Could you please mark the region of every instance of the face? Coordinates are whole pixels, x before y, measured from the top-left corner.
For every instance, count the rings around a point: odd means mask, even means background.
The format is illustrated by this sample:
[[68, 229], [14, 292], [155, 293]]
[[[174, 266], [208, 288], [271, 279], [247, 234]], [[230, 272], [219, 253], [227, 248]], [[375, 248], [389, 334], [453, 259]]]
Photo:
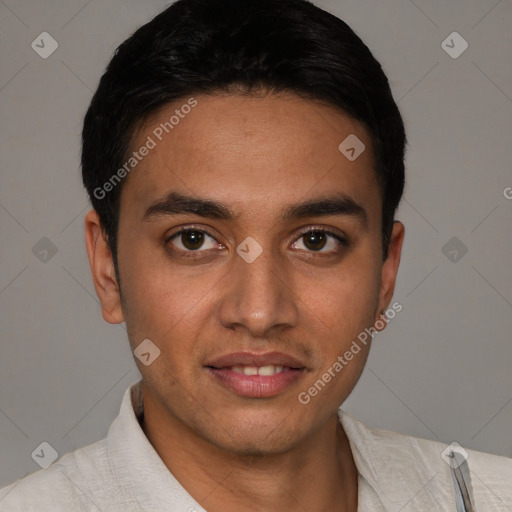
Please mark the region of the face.
[[[137, 135], [132, 148], [155, 144], [126, 177], [121, 196], [118, 253], [122, 300], [115, 280], [110, 254], [98, 228], [96, 212], [89, 212], [86, 222], [87, 245], [96, 288], [102, 303], [104, 318], [111, 323], [125, 321], [133, 351], [148, 338], [161, 352], [148, 366], [136, 360], [144, 381], [145, 402], [159, 408], [170, 422], [185, 428], [213, 445], [233, 453], [279, 453], [297, 445], [329, 422], [358, 381], [368, 354], [369, 342], [339, 370], [335, 364], [365, 328], [372, 326], [391, 302], [403, 236], [403, 225], [395, 223], [387, 261], [382, 260], [381, 216], [382, 200], [375, 175], [371, 140], [363, 125], [331, 107], [287, 94], [243, 97], [235, 95], [196, 95], [194, 108], [181, 110], [179, 122], [166, 132], [162, 127], [186, 100], [167, 106], [146, 122]], [[354, 161], [348, 159], [339, 149], [339, 144], [353, 133], [366, 147]]]

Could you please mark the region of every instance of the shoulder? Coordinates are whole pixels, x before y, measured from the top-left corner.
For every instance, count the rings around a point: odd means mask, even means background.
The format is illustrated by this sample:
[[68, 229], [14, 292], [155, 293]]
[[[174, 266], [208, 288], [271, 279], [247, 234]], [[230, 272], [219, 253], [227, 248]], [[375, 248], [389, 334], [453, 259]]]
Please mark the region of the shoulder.
[[106, 438], [95, 443], [66, 454], [47, 468], [36, 471], [16, 481], [0, 490], [0, 511], [12, 512], [49, 511], [62, 511], [71, 512], [77, 510], [90, 509], [92, 505], [89, 496], [96, 496], [105, 492], [105, 488], [112, 477], [108, 466]]
[[374, 441], [395, 450], [402, 454], [407, 453], [411, 455], [405, 459], [412, 463], [439, 469], [450, 468], [450, 464], [447, 460], [447, 455], [450, 450], [450, 445], [456, 451], [462, 454], [469, 467], [479, 478], [499, 480], [501, 477], [505, 478], [509, 486], [512, 486], [512, 458], [479, 451], [461, 446], [457, 443], [446, 443], [412, 436], [396, 432], [379, 429], [368, 429]]
[[[412, 464], [424, 466], [425, 475], [432, 474], [432, 480], [441, 477], [454, 484], [449, 454], [452, 449], [462, 455], [458, 460], [467, 463], [467, 469], [466, 478], [471, 487], [476, 509], [484, 511], [509, 511], [512, 506], [512, 459], [463, 447], [456, 443], [443, 443], [402, 434], [379, 431], [379, 435], [384, 442], [390, 442], [390, 446], [395, 445], [411, 452], [414, 456], [409, 458], [405, 470], [413, 471]], [[458, 463], [454, 462], [452, 466], [459, 468]]]
[[452, 444], [420, 438], [387, 430], [369, 428], [352, 416], [340, 410], [339, 417], [350, 442], [356, 464], [360, 470], [374, 486], [378, 494], [387, 495], [393, 505], [400, 503], [403, 496], [410, 496], [411, 489], [418, 489], [417, 501], [428, 500], [427, 492], [434, 500], [442, 496], [447, 504], [451, 504], [455, 498], [449, 454], [451, 445], [462, 454], [465, 460], [477, 510], [509, 510], [512, 506], [512, 458], [486, 453]]

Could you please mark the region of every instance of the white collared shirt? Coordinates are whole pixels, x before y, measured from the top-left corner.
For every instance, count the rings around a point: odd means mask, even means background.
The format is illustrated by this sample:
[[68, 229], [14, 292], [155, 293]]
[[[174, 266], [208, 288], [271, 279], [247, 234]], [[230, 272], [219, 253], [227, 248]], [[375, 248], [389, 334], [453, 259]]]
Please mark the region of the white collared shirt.
[[[65, 455], [46, 469], [35, 472], [0, 490], [0, 512], [72, 512], [85, 511], [108, 512], [207, 512], [186, 491], [167, 468], [146, 437], [138, 421], [143, 412], [140, 381], [126, 389], [119, 414], [110, 427], [105, 439]], [[349, 440], [358, 473], [358, 512], [371, 512], [456, 511], [456, 495], [449, 465], [441, 455], [446, 445], [389, 431], [370, 429], [340, 408], [339, 418]], [[512, 512], [512, 459], [467, 449], [475, 512]]]

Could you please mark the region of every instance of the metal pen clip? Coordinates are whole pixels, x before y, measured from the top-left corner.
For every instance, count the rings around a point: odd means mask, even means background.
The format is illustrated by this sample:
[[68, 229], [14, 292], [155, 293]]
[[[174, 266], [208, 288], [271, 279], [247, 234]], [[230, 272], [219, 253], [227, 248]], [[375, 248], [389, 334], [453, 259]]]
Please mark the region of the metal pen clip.
[[456, 449], [452, 449], [450, 453], [447, 454], [450, 460], [450, 470], [454, 487], [457, 508], [457, 512], [475, 512], [470, 473], [469, 467], [467, 461], [467, 456], [465, 450], [459, 451]]

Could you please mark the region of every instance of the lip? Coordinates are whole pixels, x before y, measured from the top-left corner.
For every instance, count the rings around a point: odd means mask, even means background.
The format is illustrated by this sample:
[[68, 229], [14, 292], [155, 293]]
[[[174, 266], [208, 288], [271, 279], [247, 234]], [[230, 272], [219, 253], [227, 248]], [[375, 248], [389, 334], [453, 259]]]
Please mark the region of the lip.
[[280, 352], [269, 352], [260, 354], [249, 352], [239, 352], [228, 354], [215, 359], [205, 364], [208, 367], [213, 367], [218, 369], [231, 367], [239, 365], [252, 366], [264, 366], [271, 365], [287, 367], [297, 369], [305, 369], [305, 365], [301, 363], [298, 359], [290, 355]]
[[219, 383], [239, 396], [254, 398], [267, 398], [277, 395], [296, 382], [304, 375], [306, 369], [286, 369], [279, 373], [267, 376], [253, 375], [247, 375], [236, 372], [227, 368], [216, 368], [208, 367], [207, 370]]
[[[245, 352], [238, 352], [225, 355], [211, 361], [204, 366], [211, 376], [224, 387], [240, 396], [254, 398], [265, 398], [275, 396], [282, 392], [302, 378], [306, 371], [306, 367], [296, 358], [290, 355], [279, 352], [271, 352], [260, 354]], [[282, 372], [272, 375], [265, 376], [257, 375], [247, 375], [232, 371], [231, 367], [240, 365], [247, 366], [263, 366], [272, 365], [285, 367]]]

